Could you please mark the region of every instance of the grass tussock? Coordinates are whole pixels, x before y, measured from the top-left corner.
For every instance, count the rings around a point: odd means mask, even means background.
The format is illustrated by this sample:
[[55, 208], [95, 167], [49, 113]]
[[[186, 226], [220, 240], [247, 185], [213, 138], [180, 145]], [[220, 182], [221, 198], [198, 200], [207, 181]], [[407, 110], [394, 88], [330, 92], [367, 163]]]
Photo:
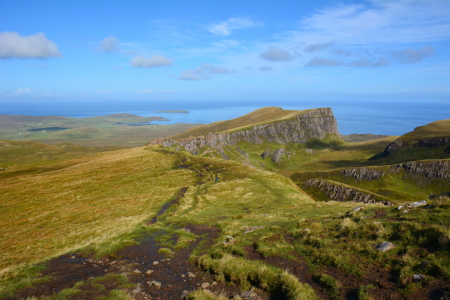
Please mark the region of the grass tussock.
[[286, 271], [270, 266], [258, 261], [249, 261], [242, 258], [237, 258], [225, 253], [222, 257], [215, 259], [208, 255], [201, 256], [197, 262], [200, 268], [215, 275], [217, 280], [226, 281], [232, 281], [238, 283], [244, 289], [249, 289], [252, 285], [260, 288], [268, 292], [272, 295], [284, 296], [288, 299], [303, 300], [307, 300], [318, 299], [313, 289], [309, 286], [298, 281], [296, 277]]

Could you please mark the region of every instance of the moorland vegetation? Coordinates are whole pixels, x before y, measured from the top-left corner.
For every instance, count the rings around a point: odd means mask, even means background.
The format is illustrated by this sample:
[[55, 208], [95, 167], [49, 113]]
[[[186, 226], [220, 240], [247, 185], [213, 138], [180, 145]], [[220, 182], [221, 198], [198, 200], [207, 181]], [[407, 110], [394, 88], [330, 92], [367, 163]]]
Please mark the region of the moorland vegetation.
[[[448, 299], [450, 290], [450, 154], [445, 139], [450, 137], [450, 120], [435, 122], [399, 137], [363, 137], [367, 141], [347, 142], [338, 132], [324, 133], [319, 127], [330, 128], [329, 118], [311, 118], [308, 129], [298, 129], [297, 138], [307, 137], [305, 142], [273, 143], [274, 137], [259, 136], [261, 143], [242, 141], [224, 144], [219, 148], [203, 145], [195, 155], [178, 143], [167, 147], [153, 143], [129, 149], [83, 147], [71, 144], [49, 145], [36, 142], [0, 140], [1, 235], [0, 240], [0, 299], [227, 299], [231, 298], [260, 299]], [[266, 108], [238, 119], [201, 126], [171, 138], [195, 140], [200, 136], [247, 131], [251, 133], [261, 126], [301, 121], [305, 112]], [[391, 153], [385, 151], [388, 146], [401, 139], [403, 146]], [[421, 142], [437, 138], [445, 141], [432, 144]]]

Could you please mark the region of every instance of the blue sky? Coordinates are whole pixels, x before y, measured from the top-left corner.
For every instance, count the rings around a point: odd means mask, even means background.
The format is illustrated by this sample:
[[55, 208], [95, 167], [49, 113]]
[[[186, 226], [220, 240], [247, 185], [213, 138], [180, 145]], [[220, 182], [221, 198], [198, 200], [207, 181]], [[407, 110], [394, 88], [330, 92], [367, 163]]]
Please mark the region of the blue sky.
[[321, 98], [354, 100], [375, 99], [438, 101], [450, 101], [450, 0], [408, 1], [404, 0], [394, 1], [282, 1], [237, 1], [170, 1], [41, 1], [1, 0], [0, 5], [0, 102], [50, 101], [162, 99], [169, 100], [273, 100], [290, 99]]

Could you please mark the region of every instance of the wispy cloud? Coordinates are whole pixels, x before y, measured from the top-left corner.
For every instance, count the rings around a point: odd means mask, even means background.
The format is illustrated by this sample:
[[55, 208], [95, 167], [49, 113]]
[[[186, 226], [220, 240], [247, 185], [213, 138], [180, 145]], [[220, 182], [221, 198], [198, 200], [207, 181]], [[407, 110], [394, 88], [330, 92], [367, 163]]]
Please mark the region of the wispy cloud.
[[274, 69], [272, 67], [268, 66], [263, 66], [259, 68], [259, 71], [271, 71]]
[[294, 59], [294, 56], [289, 53], [288, 51], [274, 47], [270, 47], [266, 52], [260, 54], [260, 57], [270, 61], [280, 62], [281, 61], [290, 61]]
[[256, 22], [251, 20], [247, 18], [231, 18], [226, 21], [211, 25], [207, 26], [208, 31], [212, 33], [217, 35], [226, 36], [230, 35], [232, 30], [237, 29], [249, 28], [254, 27], [260, 27], [264, 25], [260, 22]]
[[333, 67], [342, 65], [343, 63], [342, 61], [338, 61], [334, 59], [330, 59], [324, 58], [314, 57], [305, 65], [308, 67]]
[[101, 40], [98, 46], [98, 50], [101, 52], [106, 53], [111, 53], [118, 52], [120, 48], [119, 40], [115, 36], [111, 36], [111, 35]]
[[155, 55], [150, 57], [138, 56], [134, 58], [130, 61], [130, 63], [133, 67], [148, 68], [153, 68], [167, 66], [172, 66], [174, 62], [170, 59], [164, 56], [160, 55]]
[[34, 93], [28, 88], [20, 88], [11, 92], [12, 95], [21, 95]]
[[300, 30], [292, 33], [294, 38], [304, 40], [310, 43], [319, 43], [323, 41], [336, 41], [341, 44], [362, 44], [371, 45], [383, 43], [390, 43], [394, 44], [436, 41], [444, 40], [450, 38], [450, 6], [446, 0], [438, 0], [434, 1], [372, 1], [371, 5], [355, 4], [347, 5], [341, 4], [321, 9], [315, 14], [300, 20]]
[[55, 43], [51, 41], [46, 38], [44, 33], [38, 33], [34, 35], [26, 36], [22, 36], [15, 32], [0, 32], [0, 58], [40, 58], [57, 57], [61, 56], [61, 54]]
[[322, 50], [329, 47], [333, 45], [333, 42], [326, 42], [328, 43], [324, 43], [312, 44], [305, 48], [305, 51], [308, 52], [314, 52]]
[[401, 51], [397, 51], [393, 52], [393, 55], [399, 62], [409, 64], [419, 62], [426, 58], [434, 55], [435, 51], [436, 50], [432, 47], [428, 46], [424, 46], [419, 49], [417, 49], [409, 48]]
[[372, 61], [366, 58], [361, 58], [355, 61], [348, 62], [347, 65], [347, 66], [360, 68], [372, 68], [383, 67], [389, 65], [389, 62], [387, 58], [383, 57], [382, 57], [374, 61]]
[[202, 64], [201, 66], [193, 70], [187, 70], [182, 73], [178, 79], [183, 80], [192, 80], [197, 81], [202, 80], [209, 79], [211, 74], [229, 74], [234, 72], [232, 71], [227, 68], [222, 67], [213, 65], [211, 64]]

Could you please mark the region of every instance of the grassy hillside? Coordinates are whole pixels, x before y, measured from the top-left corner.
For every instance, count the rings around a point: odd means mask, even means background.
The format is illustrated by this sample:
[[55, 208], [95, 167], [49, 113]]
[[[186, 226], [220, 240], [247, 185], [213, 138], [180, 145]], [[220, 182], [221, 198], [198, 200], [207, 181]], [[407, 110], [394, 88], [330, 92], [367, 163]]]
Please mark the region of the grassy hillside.
[[293, 117], [293, 116], [301, 114], [307, 111], [284, 110], [278, 107], [263, 107], [243, 116], [230, 120], [216, 122], [191, 129], [173, 136], [172, 138], [178, 139], [186, 138], [190, 136], [196, 136], [205, 135], [208, 133], [216, 133], [233, 131], [252, 126], [274, 122]]
[[[254, 293], [262, 299], [432, 299], [441, 300], [450, 292], [450, 199], [444, 195], [449, 189], [447, 173], [423, 172], [432, 162], [426, 159], [418, 172], [412, 173], [401, 167], [386, 165], [375, 156], [396, 137], [360, 142], [345, 142], [330, 134], [322, 140], [312, 139], [304, 144], [239, 143], [221, 150], [205, 149], [199, 156], [158, 146], [149, 146], [96, 153], [99, 149], [80, 147], [72, 144], [48, 145], [32, 142], [0, 140], [0, 250], [0, 299], [178, 299], [185, 289], [190, 292], [186, 299], [229, 299], [242, 292]], [[329, 193], [306, 182], [312, 178], [332, 185], [332, 193], [351, 188], [350, 198], [364, 193], [381, 202], [388, 201], [399, 204], [426, 199], [428, 205], [410, 209], [374, 204], [329, 201]], [[269, 108], [243, 120], [221, 127], [230, 130], [275, 116], [279, 109]], [[271, 153], [281, 147], [286, 149], [279, 162], [274, 162], [270, 156], [261, 158], [262, 151]], [[99, 134], [98, 128], [73, 128], [74, 134]], [[393, 248], [383, 252], [376, 245], [391, 241]], [[293, 117], [283, 110], [278, 119]]]
[[422, 139], [426, 139], [435, 137], [439, 137], [450, 136], [450, 119], [445, 119], [447, 120], [442, 120], [438, 121], [422, 126], [417, 127], [415, 130], [405, 134], [399, 138], [399, 139], [405, 143], [408, 143], [415, 140]]

